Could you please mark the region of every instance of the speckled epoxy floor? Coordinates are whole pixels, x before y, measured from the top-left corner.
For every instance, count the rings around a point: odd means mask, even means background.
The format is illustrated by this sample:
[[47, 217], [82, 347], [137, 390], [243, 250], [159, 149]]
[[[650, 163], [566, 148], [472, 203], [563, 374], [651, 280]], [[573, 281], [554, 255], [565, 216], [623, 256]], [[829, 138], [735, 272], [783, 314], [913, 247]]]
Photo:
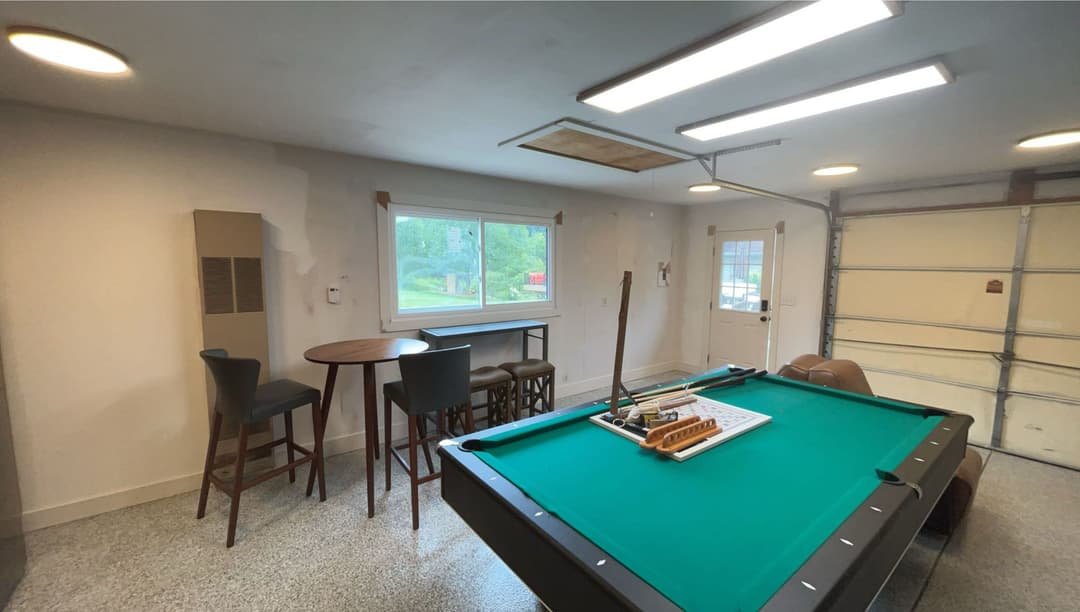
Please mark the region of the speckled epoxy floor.
[[[498, 610], [536, 612], [543, 609], [534, 596], [440, 498], [438, 483], [421, 486], [421, 530], [410, 529], [408, 487], [404, 472], [395, 467], [393, 491], [383, 492], [381, 460], [376, 470], [376, 517], [366, 519], [361, 452], [327, 459], [328, 500], [321, 504], [303, 495], [305, 469], [291, 486], [283, 476], [244, 493], [236, 547], [224, 548], [228, 503], [225, 495], [212, 491], [205, 520], [194, 520], [197, 491], [33, 532], [26, 537], [29, 554], [27, 572], [7, 610], [323, 610]], [[908, 610], [1075, 610], [1080, 597], [1080, 473], [996, 453], [990, 456], [970, 517], [952, 539], [920, 535], [871, 609], [877, 612]], [[596, 398], [601, 391], [560, 399], [560, 407]], [[675, 372], [635, 383], [635, 387], [675, 377]]]

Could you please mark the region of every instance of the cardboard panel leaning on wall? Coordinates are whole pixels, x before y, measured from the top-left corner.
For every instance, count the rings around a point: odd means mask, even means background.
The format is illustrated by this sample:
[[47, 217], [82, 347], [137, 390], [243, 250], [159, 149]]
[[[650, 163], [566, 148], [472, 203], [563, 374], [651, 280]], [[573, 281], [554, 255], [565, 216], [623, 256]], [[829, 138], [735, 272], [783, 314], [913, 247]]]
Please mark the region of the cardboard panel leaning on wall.
[[[264, 306], [261, 261], [263, 253], [263, 222], [261, 214], [223, 211], [195, 210], [193, 214], [200, 283], [203, 347], [208, 348], [224, 348], [231, 356], [253, 358], [260, 362], [259, 383], [268, 382], [270, 373], [267, 316]], [[208, 408], [213, 412], [216, 390], [213, 379], [207, 370], [206, 379]], [[227, 440], [236, 435], [239, 423], [224, 421], [220, 439]], [[251, 440], [251, 447], [269, 441], [269, 436], [257, 436]], [[214, 264], [220, 264], [220, 278], [214, 280], [209, 273]], [[254, 432], [269, 431], [269, 423], [257, 423]]]

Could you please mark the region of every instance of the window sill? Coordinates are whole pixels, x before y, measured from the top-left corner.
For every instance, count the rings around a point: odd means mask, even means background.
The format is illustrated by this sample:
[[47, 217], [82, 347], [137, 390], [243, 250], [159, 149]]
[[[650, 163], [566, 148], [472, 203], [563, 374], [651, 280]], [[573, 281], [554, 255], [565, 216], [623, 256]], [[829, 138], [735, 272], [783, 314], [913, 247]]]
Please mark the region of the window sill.
[[388, 321], [382, 321], [382, 332], [393, 332], [415, 330], [426, 328], [489, 323], [525, 319], [539, 319], [554, 318], [560, 316], [557, 308], [549, 306], [535, 308], [517, 308], [504, 310], [481, 312], [437, 312], [405, 316], [393, 317]]

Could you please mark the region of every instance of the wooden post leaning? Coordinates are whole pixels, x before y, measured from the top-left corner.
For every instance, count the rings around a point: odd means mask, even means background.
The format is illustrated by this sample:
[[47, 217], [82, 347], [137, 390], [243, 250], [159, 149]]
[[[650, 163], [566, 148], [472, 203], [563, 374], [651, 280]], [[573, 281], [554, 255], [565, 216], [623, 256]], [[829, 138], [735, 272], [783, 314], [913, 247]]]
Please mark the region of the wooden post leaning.
[[624, 271], [622, 282], [622, 290], [619, 315], [617, 339], [614, 366], [611, 395], [609, 407], [610, 413], [613, 417], [618, 417], [618, 406], [622, 383], [621, 379], [627, 320], [632, 277], [632, 271]]

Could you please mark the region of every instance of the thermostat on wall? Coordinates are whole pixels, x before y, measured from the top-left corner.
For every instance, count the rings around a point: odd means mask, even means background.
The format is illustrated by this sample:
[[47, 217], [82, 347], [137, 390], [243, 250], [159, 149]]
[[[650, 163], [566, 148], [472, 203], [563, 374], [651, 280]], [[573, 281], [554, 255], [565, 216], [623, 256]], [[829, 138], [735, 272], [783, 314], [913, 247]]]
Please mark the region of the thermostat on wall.
[[340, 304], [340, 295], [341, 291], [339, 286], [332, 285], [327, 288], [327, 302], [330, 304]]

